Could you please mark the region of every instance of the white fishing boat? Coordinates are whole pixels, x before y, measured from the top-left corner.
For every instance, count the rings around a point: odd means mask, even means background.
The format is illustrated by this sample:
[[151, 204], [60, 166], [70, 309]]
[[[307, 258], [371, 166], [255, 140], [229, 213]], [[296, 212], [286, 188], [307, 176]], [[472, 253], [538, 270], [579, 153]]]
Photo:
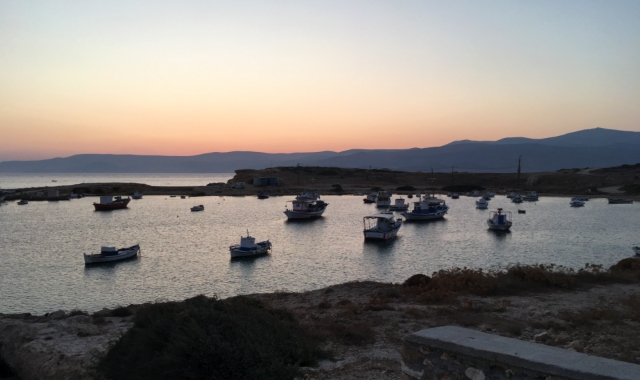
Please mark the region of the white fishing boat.
[[191, 211], [193, 212], [204, 211], [204, 206], [202, 205], [199, 205], [191, 207]]
[[633, 251], [635, 252], [636, 256], [640, 256], [640, 246], [634, 246], [636, 247], [632, 247]]
[[583, 207], [585, 203], [584, 201], [576, 199], [572, 199], [570, 203], [570, 206], [573, 207]]
[[376, 202], [376, 207], [389, 207], [391, 204], [391, 199], [389, 193], [386, 191], [380, 191], [377, 193]]
[[488, 227], [493, 230], [507, 231], [511, 228], [512, 224], [511, 212], [503, 212], [502, 208], [498, 208], [497, 211], [491, 211], [490, 217], [487, 221]]
[[405, 203], [405, 199], [403, 198], [398, 198], [394, 200], [394, 204], [388, 207], [390, 211], [404, 211], [408, 210], [409, 204]]
[[100, 254], [88, 254], [84, 253], [84, 260], [85, 264], [94, 264], [117, 261], [126, 259], [131, 258], [137, 255], [140, 251], [140, 245], [135, 245], [130, 247], [118, 249], [112, 246], [102, 246]]
[[522, 197], [518, 194], [516, 194], [511, 198], [513, 203], [522, 203], [523, 201]]
[[233, 245], [229, 247], [231, 258], [244, 257], [255, 256], [264, 254], [268, 253], [271, 249], [272, 245], [270, 241], [268, 240], [256, 243], [254, 237], [250, 236], [247, 230], [247, 237], [241, 237], [241, 241], [239, 245]]
[[396, 237], [399, 230], [402, 224], [402, 219], [400, 218], [394, 220], [394, 215], [390, 212], [384, 212], [366, 216], [363, 219], [364, 230], [363, 231], [365, 239], [387, 240]]
[[431, 220], [443, 218], [449, 210], [449, 206], [447, 206], [445, 201], [434, 197], [428, 197], [426, 196], [418, 202], [413, 202], [413, 210], [403, 212], [402, 215], [409, 221]]
[[475, 201], [476, 207], [478, 209], [487, 209], [489, 205], [489, 203], [485, 198], [481, 198]]
[[287, 207], [287, 208], [284, 212], [288, 219], [308, 219], [321, 217], [327, 208], [328, 204], [323, 201], [319, 200], [314, 201], [308, 200], [294, 200], [287, 203], [291, 203], [291, 208]]
[[136, 191], [136, 192], [133, 193], [132, 198], [133, 199], [142, 199], [143, 195], [142, 193]]
[[538, 201], [539, 198], [536, 192], [535, 191], [531, 191], [521, 198], [525, 201]]
[[489, 194], [485, 193], [482, 197], [482, 199], [487, 200], [485, 201], [490, 201], [492, 198]]
[[320, 195], [315, 192], [316, 191], [310, 190], [306, 190], [299, 194], [296, 198], [296, 200], [303, 201], [315, 201], [319, 199], [320, 199]]

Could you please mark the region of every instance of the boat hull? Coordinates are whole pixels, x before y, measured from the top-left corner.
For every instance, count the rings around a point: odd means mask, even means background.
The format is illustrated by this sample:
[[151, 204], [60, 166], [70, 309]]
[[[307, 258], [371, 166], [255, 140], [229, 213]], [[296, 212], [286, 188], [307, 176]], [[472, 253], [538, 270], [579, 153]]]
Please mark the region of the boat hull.
[[95, 211], [109, 211], [119, 209], [123, 209], [127, 208], [128, 204], [130, 201], [130, 199], [124, 199], [126, 200], [116, 201], [112, 202], [114, 203], [103, 204], [97, 203], [93, 203], [94, 207], [95, 207]]
[[310, 219], [317, 218], [321, 217], [324, 212], [327, 208], [317, 211], [310, 212], [306, 212], [287, 210], [284, 212], [288, 219]]
[[405, 217], [406, 221], [416, 221], [431, 220], [440, 219], [444, 218], [444, 217], [446, 213], [428, 214], [413, 213], [409, 212], [405, 212], [401, 214]]
[[85, 265], [104, 263], [125, 260], [137, 256], [141, 248], [137, 245], [124, 250], [117, 255], [109, 256], [104, 256], [100, 254], [90, 255], [84, 254], [84, 259]]
[[238, 245], [230, 247], [230, 255], [232, 259], [235, 258], [247, 257], [258, 256], [266, 254], [271, 250], [271, 243], [267, 241], [263, 242], [257, 243], [257, 246], [249, 249], [243, 249]]
[[399, 230], [399, 228], [397, 228], [392, 230], [383, 232], [367, 230], [363, 231], [365, 240], [386, 240], [391, 239], [397, 237], [397, 234]]
[[488, 228], [492, 230], [505, 231], [511, 230], [510, 229], [512, 225], [511, 223], [505, 224], [496, 224], [492, 223], [489, 221], [487, 221]]

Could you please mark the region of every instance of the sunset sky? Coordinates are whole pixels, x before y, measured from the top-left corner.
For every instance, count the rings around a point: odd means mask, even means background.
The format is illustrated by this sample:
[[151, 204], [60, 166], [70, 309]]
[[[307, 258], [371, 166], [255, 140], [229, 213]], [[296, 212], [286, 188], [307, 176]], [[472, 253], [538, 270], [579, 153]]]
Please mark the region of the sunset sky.
[[493, 140], [509, 136], [546, 137], [594, 127], [640, 131], [640, 1], [543, 0], [531, 1], [325, 1], [24, 1], [4, 0], [0, 2], [0, 161], [14, 159], [40, 159], [84, 153], [111, 153], [189, 155], [218, 151], [248, 150], [268, 152], [337, 151], [355, 148], [403, 148], [439, 146], [458, 139]]

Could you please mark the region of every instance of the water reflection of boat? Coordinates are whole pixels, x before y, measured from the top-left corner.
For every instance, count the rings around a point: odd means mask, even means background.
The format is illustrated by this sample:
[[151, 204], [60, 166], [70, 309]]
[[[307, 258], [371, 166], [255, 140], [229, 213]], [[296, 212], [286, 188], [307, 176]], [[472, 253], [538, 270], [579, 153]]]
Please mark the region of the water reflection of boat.
[[118, 249], [114, 247], [110, 246], [104, 247], [106, 246], [101, 247], [101, 254], [84, 254], [84, 259], [85, 265], [90, 264], [94, 264], [117, 261], [126, 259], [131, 258], [135, 256], [139, 253], [140, 249], [140, 245], [135, 245], [130, 247]]
[[402, 224], [402, 219], [398, 219], [394, 220], [394, 215], [390, 212], [384, 212], [363, 217], [364, 230], [363, 231], [365, 239], [387, 240], [395, 237]]

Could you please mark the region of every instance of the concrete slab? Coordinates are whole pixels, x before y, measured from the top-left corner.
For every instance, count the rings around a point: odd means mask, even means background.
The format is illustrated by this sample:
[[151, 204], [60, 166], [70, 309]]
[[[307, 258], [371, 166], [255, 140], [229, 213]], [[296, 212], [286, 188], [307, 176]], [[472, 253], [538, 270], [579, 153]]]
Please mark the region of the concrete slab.
[[592, 356], [586, 354], [530, 342], [490, 334], [455, 326], [443, 326], [419, 331], [406, 337], [405, 341], [442, 350], [522, 368], [537, 372], [574, 379], [596, 380], [609, 379], [632, 380], [640, 379], [640, 365]]

